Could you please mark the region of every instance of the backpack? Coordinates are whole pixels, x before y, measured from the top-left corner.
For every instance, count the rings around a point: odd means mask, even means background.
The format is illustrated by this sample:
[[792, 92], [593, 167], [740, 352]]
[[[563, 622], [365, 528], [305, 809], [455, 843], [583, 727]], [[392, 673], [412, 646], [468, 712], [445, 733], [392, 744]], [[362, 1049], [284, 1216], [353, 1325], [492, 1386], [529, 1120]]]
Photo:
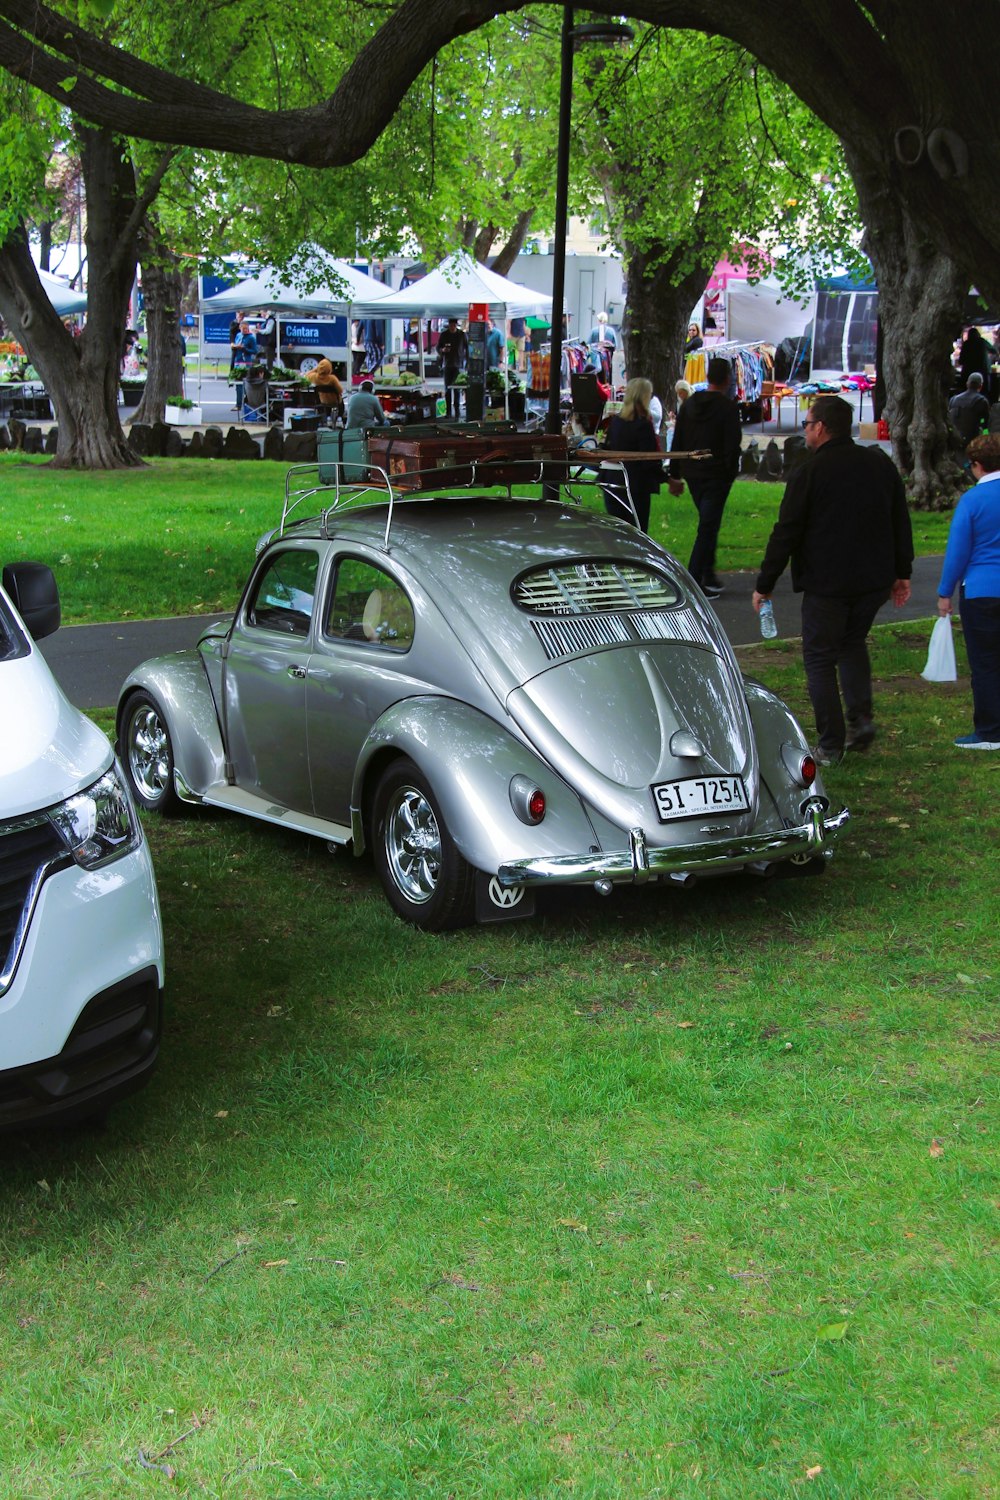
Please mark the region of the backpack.
[[767, 444], [757, 469], [756, 478], [761, 481], [770, 481], [781, 480], [783, 476], [782, 454], [775, 440], [771, 439]]
[[755, 477], [758, 471], [759, 459], [758, 443], [756, 439], [751, 439], [749, 445], [741, 454], [739, 471], [742, 476]]
[[803, 462], [808, 455], [805, 439], [801, 434], [793, 434], [785, 439], [783, 455], [783, 473], [786, 478]]

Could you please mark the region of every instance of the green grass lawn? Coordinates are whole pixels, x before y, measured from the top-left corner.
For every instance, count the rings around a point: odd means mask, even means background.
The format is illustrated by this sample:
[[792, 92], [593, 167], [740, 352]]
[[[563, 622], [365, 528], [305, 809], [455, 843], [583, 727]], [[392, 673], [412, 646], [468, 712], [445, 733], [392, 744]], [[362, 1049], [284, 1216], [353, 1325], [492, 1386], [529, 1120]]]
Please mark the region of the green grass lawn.
[[[284, 495], [285, 466], [267, 462], [153, 460], [146, 469], [93, 474], [52, 470], [46, 463], [3, 454], [0, 458], [4, 560], [20, 557], [48, 563], [57, 571], [66, 623], [219, 612], [234, 607], [248, 572], [258, 537], [279, 523]], [[780, 485], [741, 481], [734, 485], [721, 531], [719, 563], [722, 570], [757, 570], [783, 491]], [[690, 498], [671, 498], [665, 488], [653, 501], [651, 530], [654, 537], [686, 562], [694, 539], [697, 519]], [[916, 550], [921, 555], [944, 551], [950, 515], [918, 513], [913, 516]]]
[[[149, 1089], [115, 1109], [106, 1130], [5, 1140], [0, 1175], [0, 1494], [24, 1500], [90, 1500], [155, 1493], [271, 1500], [303, 1496], [747, 1500], [797, 1496], [983, 1500], [1000, 1493], [997, 1435], [996, 1049], [1000, 1034], [996, 813], [1000, 759], [950, 748], [969, 716], [968, 683], [930, 688], [919, 679], [930, 622], [876, 632], [880, 741], [828, 774], [828, 788], [854, 815], [824, 879], [759, 881], [737, 876], [693, 888], [550, 896], [536, 921], [429, 937], [393, 918], [367, 861], [329, 855], [321, 843], [216, 812], [147, 823], [156, 858], [168, 944], [168, 1014], [161, 1066]], [[740, 656], [807, 716], [796, 650], [777, 642]]]

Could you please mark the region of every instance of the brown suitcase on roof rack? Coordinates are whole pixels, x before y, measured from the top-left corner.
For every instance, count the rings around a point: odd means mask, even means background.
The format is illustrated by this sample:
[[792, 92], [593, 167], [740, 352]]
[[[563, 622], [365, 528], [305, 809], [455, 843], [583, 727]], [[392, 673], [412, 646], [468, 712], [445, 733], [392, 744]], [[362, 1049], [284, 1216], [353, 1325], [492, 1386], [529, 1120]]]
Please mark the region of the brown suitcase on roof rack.
[[370, 432], [368, 449], [369, 465], [386, 470], [395, 488], [412, 490], [437, 488], [443, 484], [466, 485], [474, 481], [486, 485], [523, 481], [527, 483], [564, 478], [568, 450], [565, 435], [502, 433], [490, 436], [457, 434], [447, 436], [411, 438], [401, 435]]
[[411, 490], [438, 487], [443, 484], [465, 485], [472, 480], [471, 461], [480, 459], [494, 446], [489, 440], [478, 436], [468, 437], [459, 434], [439, 437], [407, 437], [403, 428], [401, 435], [370, 433], [367, 458], [371, 467], [385, 470], [395, 488]]

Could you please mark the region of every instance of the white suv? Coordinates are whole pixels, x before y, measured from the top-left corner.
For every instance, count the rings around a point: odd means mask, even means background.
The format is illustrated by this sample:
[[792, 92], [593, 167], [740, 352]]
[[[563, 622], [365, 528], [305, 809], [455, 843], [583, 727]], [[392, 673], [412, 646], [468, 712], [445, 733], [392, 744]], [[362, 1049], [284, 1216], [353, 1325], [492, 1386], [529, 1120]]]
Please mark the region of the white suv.
[[60, 611], [54, 575], [40, 563], [18, 563], [4, 566], [0, 591], [0, 1128], [15, 1128], [45, 1121], [71, 1121], [102, 1114], [113, 1100], [143, 1084], [155, 1063], [160, 1041], [164, 973], [161, 919], [151, 858], [127, 787], [107, 737], [67, 700], [33, 642], [58, 628]]

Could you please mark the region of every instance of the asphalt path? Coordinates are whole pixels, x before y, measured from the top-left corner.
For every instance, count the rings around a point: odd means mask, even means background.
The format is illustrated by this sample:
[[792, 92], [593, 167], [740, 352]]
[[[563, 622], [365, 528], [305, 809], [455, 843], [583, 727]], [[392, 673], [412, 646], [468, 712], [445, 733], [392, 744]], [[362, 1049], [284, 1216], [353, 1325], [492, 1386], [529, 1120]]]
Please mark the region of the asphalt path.
[[[133, 667], [150, 657], [193, 647], [209, 620], [220, 616], [204, 615], [162, 619], [64, 627], [40, 643], [40, 649], [70, 700], [83, 710], [115, 705], [122, 683]], [[748, 645], [760, 640], [758, 621], [750, 603], [755, 577], [754, 572], [722, 574], [726, 592], [713, 603], [734, 647]], [[941, 570], [941, 556], [919, 558], [915, 561], [911, 601], [898, 611], [889, 602], [878, 615], [876, 623], [887, 623], [895, 619], [928, 619], [936, 616], [937, 585]], [[800, 606], [785, 572], [773, 595], [775, 616], [781, 638], [796, 638], [799, 634]]]

